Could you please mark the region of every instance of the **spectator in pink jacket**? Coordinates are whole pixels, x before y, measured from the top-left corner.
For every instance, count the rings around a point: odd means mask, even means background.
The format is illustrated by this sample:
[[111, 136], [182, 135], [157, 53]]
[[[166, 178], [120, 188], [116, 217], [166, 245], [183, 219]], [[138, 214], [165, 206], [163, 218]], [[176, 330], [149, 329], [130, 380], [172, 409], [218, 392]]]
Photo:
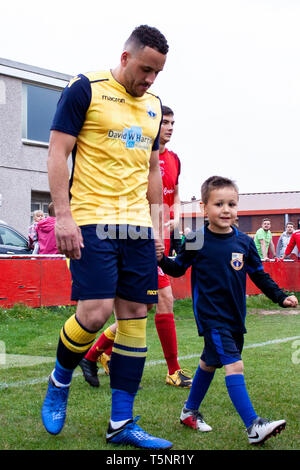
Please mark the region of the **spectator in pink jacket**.
[[37, 236], [36, 228], [39, 221], [45, 218], [44, 214], [42, 210], [37, 210], [33, 212], [33, 222], [30, 226], [28, 230], [28, 234], [29, 246], [33, 251], [33, 255], [39, 252], [39, 247], [38, 243]]
[[49, 217], [45, 218], [38, 223], [36, 229], [38, 238], [39, 248], [39, 254], [57, 254], [59, 253], [57, 249], [55, 235], [55, 212], [53, 203], [51, 202], [48, 207], [48, 211]]

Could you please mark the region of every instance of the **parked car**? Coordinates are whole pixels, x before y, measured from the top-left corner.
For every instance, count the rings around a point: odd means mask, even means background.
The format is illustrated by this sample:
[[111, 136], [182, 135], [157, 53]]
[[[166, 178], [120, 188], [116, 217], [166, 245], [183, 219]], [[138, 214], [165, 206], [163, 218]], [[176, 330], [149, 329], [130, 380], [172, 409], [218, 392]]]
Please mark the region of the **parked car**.
[[18, 254], [31, 254], [32, 250], [29, 247], [28, 239], [22, 234], [14, 228], [8, 225], [4, 222], [0, 220], [0, 254], [9, 254], [13, 255]]

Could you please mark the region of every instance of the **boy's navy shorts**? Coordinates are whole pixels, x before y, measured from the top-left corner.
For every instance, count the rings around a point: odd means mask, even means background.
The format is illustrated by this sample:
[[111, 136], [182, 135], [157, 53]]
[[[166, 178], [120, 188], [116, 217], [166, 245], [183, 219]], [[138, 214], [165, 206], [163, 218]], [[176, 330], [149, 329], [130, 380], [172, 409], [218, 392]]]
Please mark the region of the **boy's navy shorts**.
[[80, 227], [85, 246], [81, 251], [81, 260], [70, 260], [70, 269], [72, 277], [72, 289], [71, 296], [72, 300], [79, 300], [113, 298], [117, 296], [126, 300], [147, 304], [158, 303], [158, 278], [154, 239], [152, 229], [148, 227], [136, 227], [128, 225], [113, 226], [101, 225], [88, 225]]
[[219, 368], [224, 367], [222, 366], [236, 362], [240, 360], [244, 342], [244, 337], [243, 333], [231, 331], [224, 328], [207, 330], [204, 334], [204, 349], [200, 358], [206, 363], [207, 366], [211, 366]]

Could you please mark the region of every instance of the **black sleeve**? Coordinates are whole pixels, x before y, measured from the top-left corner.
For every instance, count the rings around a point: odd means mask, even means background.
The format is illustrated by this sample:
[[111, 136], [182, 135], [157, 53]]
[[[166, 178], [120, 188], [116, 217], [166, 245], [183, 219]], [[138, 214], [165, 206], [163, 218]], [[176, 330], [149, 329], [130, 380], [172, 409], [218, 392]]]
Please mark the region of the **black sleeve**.
[[180, 247], [178, 254], [175, 259], [168, 258], [167, 256], [163, 255], [163, 258], [158, 263], [164, 273], [168, 274], [173, 277], [179, 277], [184, 275], [187, 270], [194, 262], [198, 255], [199, 251], [199, 247], [201, 248], [203, 244], [203, 235], [199, 232], [191, 232], [186, 238]]
[[284, 308], [283, 302], [288, 296], [276, 283], [267, 273], [262, 270], [257, 271], [252, 273], [248, 273], [249, 277], [260, 290], [269, 298], [275, 303], [277, 303]]
[[179, 277], [185, 274], [186, 270], [187, 269], [185, 265], [181, 265], [177, 263], [175, 259], [171, 259], [164, 255], [163, 256], [162, 260], [157, 263], [161, 267], [165, 274], [167, 274], [173, 277]]
[[192, 265], [196, 258], [198, 254], [200, 245], [203, 246], [203, 236], [199, 236], [199, 232], [191, 232], [180, 247], [179, 251], [175, 259], [171, 259], [164, 255], [162, 259], [158, 264], [162, 269], [165, 273], [173, 277], [179, 277], [185, 274], [188, 268]]

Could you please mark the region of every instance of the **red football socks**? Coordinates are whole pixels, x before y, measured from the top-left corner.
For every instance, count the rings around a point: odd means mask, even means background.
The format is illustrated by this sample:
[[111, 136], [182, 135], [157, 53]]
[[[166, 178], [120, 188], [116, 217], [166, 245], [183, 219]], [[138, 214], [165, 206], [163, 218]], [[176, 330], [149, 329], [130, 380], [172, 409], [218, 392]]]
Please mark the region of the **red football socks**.
[[157, 331], [162, 347], [163, 351], [167, 364], [170, 375], [174, 374], [175, 371], [180, 369], [177, 358], [177, 340], [175, 324], [174, 317], [174, 313], [155, 314], [155, 323]]
[[112, 347], [114, 342], [115, 334], [111, 332], [110, 328], [108, 327], [100, 336], [96, 342], [94, 344], [89, 350], [85, 356], [85, 358], [91, 361], [96, 362], [101, 354], [104, 352], [109, 355], [111, 354]]

